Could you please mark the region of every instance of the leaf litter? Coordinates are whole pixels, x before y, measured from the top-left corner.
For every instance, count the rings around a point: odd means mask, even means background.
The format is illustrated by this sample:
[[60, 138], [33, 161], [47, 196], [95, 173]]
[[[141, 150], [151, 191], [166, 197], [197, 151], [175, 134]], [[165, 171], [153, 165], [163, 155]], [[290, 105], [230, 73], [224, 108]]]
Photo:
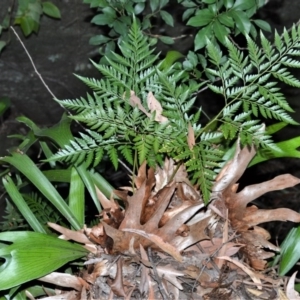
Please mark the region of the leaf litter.
[[[101, 191], [97, 191], [99, 200], [103, 208], [97, 225], [77, 231], [70, 230], [49, 222], [51, 227], [62, 234], [61, 238], [73, 240], [83, 244], [91, 250], [82, 270], [76, 275], [47, 275], [52, 283], [63, 288], [56, 290], [57, 295], [49, 295], [46, 299], [71, 299], [91, 299], [270, 299], [300, 299], [294, 288], [295, 275], [291, 278], [284, 291], [282, 278], [276, 276], [274, 270], [266, 271], [267, 260], [281, 250], [269, 242], [270, 236], [266, 230], [259, 226], [262, 222], [283, 221], [300, 222], [300, 213], [284, 208], [270, 210], [260, 209], [250, 203], [265, 193], [295, 186], [300, 180], [292, 175], [286, 174], [265, 182], [248, 186], [238, 191], [238, 181], [256, 152], [253, 146], [241, 149], [238, 143], [233, 159], [224, 166], [215, 180], [209, 205], [205, 206], [197, 188], [191, 185], [183, 165], [178, 165], [172, 160], [166, 159], [163, 168], [148, 169], [144, 163], [140, 168], [137, 175], [132, 177], [134, 189], [125, 187], [114, 193], [121, 200], [107, 199]], [[161, 108], [153, 95], [148, 95], [148, 108], [161, 119]], [[132, 92], [131, 97], [132, 105], [142, 106]], [[193, 148], [193, 131], [191, 127], [189, 134], [189, 146]]]

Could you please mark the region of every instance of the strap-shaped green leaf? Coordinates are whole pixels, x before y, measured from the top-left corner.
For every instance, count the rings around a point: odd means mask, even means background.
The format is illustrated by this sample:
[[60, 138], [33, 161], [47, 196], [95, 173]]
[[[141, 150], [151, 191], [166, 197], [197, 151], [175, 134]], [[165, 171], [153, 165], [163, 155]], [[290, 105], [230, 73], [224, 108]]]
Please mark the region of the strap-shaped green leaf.
[[300, 258], [300, 227], [296, 228], [293, 228], [289, 233], [283, 242], [280, 246], [281, 250], [281, 253], [276, 257], [272, 263], [273, 266], [277, 265], [279, 260], [281, 260], [280, 264], [279, 265], [279, 274], [280, 276], [284, 276], [287, 272], [291, 270], [299, 260]]
[[69, 194], [69, 206], [71, 210], [79, 222], [81, 227], [83, 227], [85, 220], [85, 192], [84, 194], [85, 187], [83, 182], [77, 170], [73, 166], [71, 173], [70, 189]]
[[79, 223], [64, 200], [60, 195], [55, 188], [29, 157], [25, 154], [14, 152], [11, 156], [7, 156], [1, 159], [3, 161], [11, 164], [27, 177], [37, 188], [62, 214], [70, 223], [75, 230], [79, 230], [81, 228]]
[[18, 190], [18, 189], [12, 180], [9, 176], [7, 176], [2, 179], [4, 187], [12, 200], [28, 223], [34, 231], [42, 233], [46, 233], [45, 229], [35, 216], [24, 199], [23, 197]]
[[34, 279], [39, 278], [55, 270], [69, 262], [84, 256], [89, 252], [80, 245], [71, 243], [52, 236], [40, 233], [30, 232], [4, 232], [0, 234], [0, 241], [9, 242], [13, 244], [0, 248], [0, 257], [4, 258], [6, 262], [0, 266], [0, 290], [5, 290], [16, 286]]

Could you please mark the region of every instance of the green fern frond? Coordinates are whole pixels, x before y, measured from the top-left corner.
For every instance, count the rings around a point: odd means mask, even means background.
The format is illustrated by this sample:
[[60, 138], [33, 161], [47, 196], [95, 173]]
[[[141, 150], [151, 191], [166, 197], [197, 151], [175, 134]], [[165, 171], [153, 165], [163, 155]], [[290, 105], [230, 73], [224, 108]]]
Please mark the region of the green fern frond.
[[[93, 64], [101, 74], [101, 80], [76, 76], [94, 91], [93, 95], [88, 94], [86, 98], [58, 101], [64, 106], [75, 113], [71, 118], [85, 124], [89, 128], [52, 157], [76, 165], [83, 163], [87, 165], [96, 166], [102, 159], [103, 155], [107, 155], [116, 169], [119, 159], [124, 158], [130, 165], [141, 164], [145, 161], [151, 166], [162, 163], [166, 155], [185, 164], [192, 181], [199, 186], [205, 202], [209, 200], [211, 188], [218, 169], [222, 161], [224, 147], [239, 137], [242, 144], [274, 149], [275, 145], [270, 137], [263, 131], [264, 127], [259, 119], [275, 119], [291, 124], [297, 124], [289, 114], [292, 110], [278, 86], [279, 81], [300, 88], [300, 82], [286, 68], [300, 68], [299, 60], [292, 58], [300, 55], [300, 26], [294, 26], [289, 33], [286, 29], [281, 37], [276, 32], [274, 45], [260, 33], [260, 47], [247, 35], [247, 50], [240, 50], [232, 41], [226, 40], [225, 46], [228, 50], [228, 56], [224, 56], [219, 47], [210, 41], [207, 42], [207, 66], [204, 72], [210, 79], [201, 83], [189, 79], [187, 72], [174, 65], [162, 70], [160, 63], [156, 63], [159, 55], [154, 55], [154, 49], [150, 49], [148, 40], [135, 20], [128, 35], [120, 44], [120, 54], [113, 53], [106, 60], [107, 64]], [[203, 85], [224, 98], [224, 108], [206, 124], [199, 124], [201, 109], [195, 110], [196, 95]], [[147, 104], [150, 91], [155, 96], [157, 110]], [[196, 144], [188, 147], [188, 137], [190, 133], [191, 123]]]
[[222, 156], [224, 153], [218, 149], [213, 147], [211, 144], [205, 142], [196, 145], [190, 153], [190, 159], [186, 161], [187, 172], [191, 172], [192, 176], [192, 183], [199, 185], [202, 195], [203, 199], [206, 204], [209, 200], [212, 187], [216, 174], [215, 169], [220, 167], [220, 163]]
[[0, 230], [1, 231], [25, 230], [29, 230], [29, 227], [22, 215], [18, 210], [10, 201], [6, 199], [6, 205], [5, 210], [3, 213], [3, 221], [1, 221]]
[[222, 52], [220, 50], [215, 44], [208, 40], [207, 43], [207, 47], [208, 57], [209, 59], [214, 65], [219, 66], [221, 63], [222, 56]]

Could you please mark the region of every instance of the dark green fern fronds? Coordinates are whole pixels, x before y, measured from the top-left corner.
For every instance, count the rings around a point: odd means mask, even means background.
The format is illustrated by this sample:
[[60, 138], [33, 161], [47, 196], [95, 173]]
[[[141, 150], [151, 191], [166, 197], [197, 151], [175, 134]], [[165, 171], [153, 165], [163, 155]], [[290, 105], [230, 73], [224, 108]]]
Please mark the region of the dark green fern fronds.
[[[300, 64], [294, 57], [300, 55], [300, 27], [293, 27], [290, 32], [285, 31], [281, 37], [276, 32], [274, 45], [260, 33], [260, 47], [247, 35], [247, 50], [242, 50], [229, 40], [224, 41], [229, 51], [226, 58], [218, 46], [208, 41], [207, 46], [207, 59], [210, 64], [206, 69], [206, 74], [210, 74], [210, 81], [198, 83], [188, 78], [188, 73], [175, 64], [165, 69], [157, 62], [158, 56], [153, 54], [154, 49], [150, 49], [148, 41], [134, 19], [132, 27], [127, 38], [120, 43], [120, 54], [114, 53], [106, 59], [106, 64], [94, 64], [101, 74], [101, 80], [77, 76], [93, 90], [93, 94], [87, 94], [86, 98], [57, 101], [74, 113], [71, 118], [85, 125], [88, 129], [55, 154], [53, 158], [77, 165], [83, 163], [87, 166], [96, 166], [106, 154], [116, 169], [120, 158], [125, 160], [135, 168], [146, 160], [150, 167], [162, 163], [166, 156], [171, 157], [185, 165], [193, 183], [198, 184], [205, 202], [209, 201], [210, 193], [216, 174], [222, 163], [222, 157], [228, 146], [239, 138], [241, 145], [253, 145], [268, 149], [275, 149], [271, 137], [265, 133], [262, 120], [267, 119], [282, 121], [289, 124], [297, 124], [290, 115], [293, 111], [287, 102], [278, 85], [279, 81], [300, 88], [300, 81], [293, 76], [287, 68], [299, 68]], [[201, 108], [195, 109], [196, 96], [203, 85], [224, 98], [224, 108], [206, 124], [199, 124]], [[189, 135], [193, 135], [196, 144], [189, 144]]]
[[30, 209], [40, 223], [46, 226], [47, 222], [51, 222], [56, 223], [58, 224], [62, 222], [62, 218], [58, 211], [47, 201], [46, 201], [36, 193], [32, 193], [28, 194], [24, 194], [23, 196]]
[[208, 70], [212, 75], [217, 76], [221, 79], [221, 85], [209, 84], [209, 88], [216, 93], [220, 94], [224, 97], [225, 105], [223, 109], [213, 121], [220, 122], [220, 129], [223, 133], [226, 139], [235, 139], [238, 134], [242, 136], [242, 142], [250, 141], [256, 144], [273, 147], [273, 143], [269, 137], [263, 138], [264, 134], [260, 134], [254, 139], [250, 138], [251, 132], [256, 132], [258, 125], [260, 119], [273, 119], [285, 122], [289, 124], [297, 124], [289, 114], [294, 111], [288, 104], [276, 81], [271, 81], [271, 77], [292, 86], [300, 87], [300, 81], [289, 72], [286, 67], [293, 67], [298, 68], [300, 63], [290, 57], [294, 53], [298, 53], [300, 46], [300, 32], [299, 27], [293, 27], [290, 33], [285, 31], [282, 37], [275, 33], [275, 47], [260, 33], [261, 44], [261, 48], [249, 37], [247, 37], [248, 49], [247, 55], [228, 40], [226, 42], [229, 57], [227, 63], [221, 64], [222, 54], [214, 44], [208, 43], [207, 49], [210, 60], [214, 67], [210, 67]]
[[0, 227], [0, 231], [4, 231], [23, 230], [28, 230], [29, 226], [26, 221], [18, 210], [10, 201], [6, 199], [6, 205], [5, 210], [3, 216], [3, 220], [1, 223]]

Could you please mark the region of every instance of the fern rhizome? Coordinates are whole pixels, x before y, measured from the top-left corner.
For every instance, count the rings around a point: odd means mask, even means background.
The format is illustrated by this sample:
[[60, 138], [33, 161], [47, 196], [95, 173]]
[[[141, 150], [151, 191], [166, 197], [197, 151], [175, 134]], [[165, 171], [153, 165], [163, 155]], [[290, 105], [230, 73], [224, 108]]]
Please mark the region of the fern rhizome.
[[[300, 88], [300, 82], [288, 71], [286, 67], [300, 67], [300, 62], [292, 58], [300, 55], [300, 27], [294, 26], [289, 32], [285, 31], [281, 36], [275, 32], [275, 41], [272, 45], [261, 33], [260, 38], [261, 48], [251, 38], [247, 36], [247, 50], [241, 50], [227, 39], [228, 52], [225, 56], [216, 45], [208, 42], [206, 56], [210, 64], [206, 71], [210, 74], [209, 79], [198, 84], [189, 78], [188, 73], [180, 68], [179, 62], [166, 69], [149, 46], [148, 40], [134, 21], [126, 41], [122, 41], [119, 47], [121, 54], [113, 53], [110, 57], [106, 57], [107, 64], [93, 64], [102, 73], [102, 79], [94, 79], [77, 76], [93, 90], [93, 94], [83, 98], [72, 100], [56, 100], [65, 108], [74, 112], [72, 119], [85, 124], [88, 129], [64, 148], [58, 151], [52, 159], [60, 160], [76, 164], [84, 163], [88, 166], [96, 166], [106, 153], [117, 169], [119, 155], [132, 165], [134, 171], [146, 160], [149, 166], [160, 165], [166, 156], [184, 163], [193, 183], [198, 184], [205, 202], [209, 201], [211, 188], [218, 168], [222, 162], [227, 143], [235, 141], [238, 137], [243, 145], [253, 144], [259, 147], [271, 149], [275, 147], [270, 136], [264, 132], [262, 118], [275, 119], [291, 124], [298, 124], [287, 114], [293, 111], [278, 87], [278, 81]], [[225, 101], [224, 108], [206, 124], [199, 124], [201, 108], [195, 114], [191, 112], [196, 99], [195, 95], [202, 85], [207, 85], [212, 91], [222, 95]]]

